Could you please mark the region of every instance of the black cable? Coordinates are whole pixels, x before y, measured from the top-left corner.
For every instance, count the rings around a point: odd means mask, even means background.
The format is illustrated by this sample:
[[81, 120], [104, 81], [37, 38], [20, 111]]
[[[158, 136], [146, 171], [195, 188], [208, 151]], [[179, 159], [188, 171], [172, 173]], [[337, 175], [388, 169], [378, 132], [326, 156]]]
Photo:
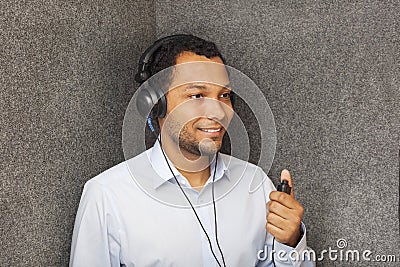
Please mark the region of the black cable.
[[273, 237], [272, 249], [272, 253], [271, 254], [273, 266], [276, 267], [274, 257], [275, 259], [275, 253], [274, 249], [275, 237]]
[[214, 187], [216, 170], [218, 158], [218, 152], [216, 153], [216, 157], [215, 159], [216, 161], [212, 184], [212, 196], [214, 212], [214, 219], [215, 233], [217, 246], [220, 252], [222, 257], [223, 265], [226, 267], [225, 261], [221, 248], [219, 244], [217, 230], [217, 221], [216, 206], [214, 194]]
[[[190, 200], [184, 191], [174, 173], [170, 165], [163, 149], [162, 146], [161, 138], [159, 137], [157, 137], [158, 141], [159, 141], [161, 150], [168, 166], [170, 170], [174, 177], [174, 178], [180, 189], [190, 205], [202, 229], [206, 236], [213, 256], [217, 262], [218, 266], [222, 267], [219, 261], [214, 252], [210, 238], [205, 229], [199, 217]], [[217, 166], [217, 160], [216, 160], [213, 180], [214, 180]], [[220, 251], [223, 259], [224, 267], [226, 267], [223, 256], [221, 250]], [[213, 202], [215, 202], [214, 200], [213, 198]]]

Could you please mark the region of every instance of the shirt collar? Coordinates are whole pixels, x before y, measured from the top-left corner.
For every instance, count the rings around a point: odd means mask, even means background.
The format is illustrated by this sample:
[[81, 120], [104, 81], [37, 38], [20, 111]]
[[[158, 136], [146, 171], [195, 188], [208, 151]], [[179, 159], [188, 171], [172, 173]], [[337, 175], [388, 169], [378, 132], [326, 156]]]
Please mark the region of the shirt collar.
[[[150, 162], [153, 168], [158, 175], [158, 177], [154, 177], [153, 180], [154, 188], [156, 189], [166, 182], [174, 178], [174, 177], [165, 160], [160, 144], [157, 139], [153, 147], [149, 149], [149, 154], [148, 154]], [[215, 182], [222, 178], [225, 177], [230, 180], [228, 170], [220, 154], [218, 158], [217, 168], [215, 176]], [[178, 179], [184, 177], [175, 167], [169, 159], [167, 155], [165, 155], [169, 164], [173, 172]], [[211, 167], [211, 178], [214, 174], [215, 164], [215, 157], [210, 165]], [[212, 178], [209, 179], [206, 184], [210, 183]]]

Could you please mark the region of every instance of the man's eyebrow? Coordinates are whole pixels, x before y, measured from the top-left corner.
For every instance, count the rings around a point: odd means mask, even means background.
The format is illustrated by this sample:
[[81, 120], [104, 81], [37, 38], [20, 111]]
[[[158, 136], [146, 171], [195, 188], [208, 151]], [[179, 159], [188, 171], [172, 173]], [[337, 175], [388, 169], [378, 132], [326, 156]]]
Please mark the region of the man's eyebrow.
[[[203, 84], [189, 84], [185, 86], [185, 91], [196, 89], [205, 90], [209, 90], [209, 88]], [[228, 83], [220, 87], [223, 87], [225, 89], [230, 89], [230, 84]], [[219, 85], [218, 83], [217, 85]]]
[[194, 84], [192, 83], [185, 86], [185, 91], [195, 89], [206, 90], [208, 89], [205, 85], [201, 84]]

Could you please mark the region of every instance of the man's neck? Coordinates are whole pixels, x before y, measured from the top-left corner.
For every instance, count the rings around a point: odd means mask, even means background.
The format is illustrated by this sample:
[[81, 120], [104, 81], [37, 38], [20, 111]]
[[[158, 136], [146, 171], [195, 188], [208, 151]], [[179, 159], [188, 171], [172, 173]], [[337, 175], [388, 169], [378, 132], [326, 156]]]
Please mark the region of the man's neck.
[[210, 169], [209, 167], [199, 172], [188, 172], [177, 168], [182, 175], [187, 179], [192, 187], [198, 191], [202, 191], [201, 190], [207, 181], [210, 175]]
[[203, 156], [195, 155], [183, 149], [179, 150], [178, 145], [171, 140], [166, 139], [162, 139], [162, 148], [168, 157], [175, 167], [188, 181], [192, 187], [199, 191], [200, 191], [210, 176], [210, 156]]

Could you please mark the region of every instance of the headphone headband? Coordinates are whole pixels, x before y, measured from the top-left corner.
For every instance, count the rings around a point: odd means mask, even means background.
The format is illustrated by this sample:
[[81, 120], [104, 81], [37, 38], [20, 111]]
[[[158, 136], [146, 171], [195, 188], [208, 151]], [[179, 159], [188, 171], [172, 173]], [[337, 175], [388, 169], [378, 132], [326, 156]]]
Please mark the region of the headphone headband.
[[154, 53], [165, 43], [171, 40], [181, 38], [189, 37], [189, 35], [185, 34], [175, 34], [177, 35], [173, 35], [167, 36], [157, 40], [148, 48], [145, 51], [141, 56], [139, 60], [138, 69], [137, 73], [135, 76], [135, 81], [141, 84], [142, 83], [147, 80], [150, 76], [151, 75], [148, 70], [148, 64]]

